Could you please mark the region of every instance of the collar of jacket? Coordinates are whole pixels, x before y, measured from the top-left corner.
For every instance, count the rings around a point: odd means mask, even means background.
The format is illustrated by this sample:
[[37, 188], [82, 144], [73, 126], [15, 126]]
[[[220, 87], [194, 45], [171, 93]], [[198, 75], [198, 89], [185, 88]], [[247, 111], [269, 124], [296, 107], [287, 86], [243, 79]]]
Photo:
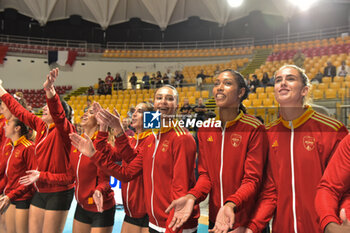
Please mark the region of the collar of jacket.
[[[98, 132], [99, 131], [95, 131], [93, 135], [92, 135], [90, 139], [92, 140], [92, 141], [96, 139]], [[84, 133], [80, 135], [82, 136], [83, 138], [85, 134]]]
[[227, 128], [235, 124], [242, 118], [244, 114], [243, 111], [240, 111], [239, 113], [234, 120], [230, 121], [227, 121], [225, 127], [226, 128]]
[[26, 139], [26, 138], [24, 135], [22, 136], [17, 140], [13, 142], [14, 147], [16, 147], [18, 145], [23, 143]]
[[[306, 106], [307, 109], [306, 110], [300, 117], [292, 121], [293, 128], [297, 128], [306, 122], [307, 120], [311, 118], [311, 117], [314, 113], [314, 111], [311, 106]], [[291, 129], [289, 121], [283, 120], [281, 116], [280, 119], [282, 123], [286, 128]]]
[[143, 139], [152, 134], [152, 131], [151, 130], [147, 130], [143, 132], [142, 132], [139, 134], [135, 134], [133, 137], [136, 139]]

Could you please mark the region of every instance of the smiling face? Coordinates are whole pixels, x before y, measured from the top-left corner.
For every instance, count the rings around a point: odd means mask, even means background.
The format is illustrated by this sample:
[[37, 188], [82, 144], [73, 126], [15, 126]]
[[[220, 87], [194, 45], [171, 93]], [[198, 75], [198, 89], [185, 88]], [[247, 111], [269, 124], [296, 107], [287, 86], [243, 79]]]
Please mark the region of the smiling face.
[[42, 119], [45, 123], [49, 124], [53, 123], [53, 120], [48, 107], [46, 104], [42, 109], [43, 110]]
[[85, 129], [89, 129], [93, 128], [97, 126], [97, 120], [96, 120], [94, 111], [93, 106], [90, 106], [86, 112], [82, 116], [80, 125]]
[[275, 97], [277, 101], [281, 107], [296, 107], [303, 106], [304, 99], [308, 93], [308, 87], [304, 83], [300, 74], [298, 70], [292, 67], [284, 67], [276, 72], [275, 79], [275, 88], [274, 86]]
[[137, 131], [138, 131], [142, 130], [143, 126], [143, 112], [146, 111], [146, 105], [145, 103], [141, 103], [137, 105], [133, 114], [132, 113], [132, 117], [131, 126]]
[[240, 100], [243, 95], [244, 95], [245, 89], [243, 88], [240, 89], [237, 84], [236, 77], [230, 72], [229, 71], [225, 71], [225, 72], [220, 73], [218, 77], [215, 80], [213, 89], [213, 93], [216, 103], [216, 105], [220, 108], [232, 108], [239, 107], [241, 101]]
[[159, 110], [162, 115], [173, 115], [175, 114], [178, 107], [177, 96], [177, 95], [176, 91], [169, 87], [165, 86], [160, 88], [159, 88], [155, 94], [154, 107], [156, 111]]

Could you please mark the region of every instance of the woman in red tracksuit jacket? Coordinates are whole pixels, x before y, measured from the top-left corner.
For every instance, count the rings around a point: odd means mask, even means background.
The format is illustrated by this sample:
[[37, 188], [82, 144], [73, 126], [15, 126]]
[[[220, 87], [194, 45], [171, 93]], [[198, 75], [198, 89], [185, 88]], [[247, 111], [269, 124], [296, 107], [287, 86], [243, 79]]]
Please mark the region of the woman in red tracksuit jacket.
[[[0, 108], [1, 115], [0, 116], [0, 180], [4, 178], [5, 174], [5, 171], [7, 163], [8, 155], [7, 157], [4, 153], [6, 147], [11, 147], [11, 143], [9, 145], [10, 139], [6, 138], [5, 135], [4, 126], [5, 128], [6, 123], [12, 116], [12, 114], [7, 107], [5, 103], [4, 103], [0, 100], [1, 101]], [[0, 233], [6, 232], [5, 217], [1, 215], [0, 216]], [[25, 100], [21, 98], [17, 98], [16, 100], [24, 107], [26, 108], [26, 104]]]
[[[101, 232], [112, 232], [114, 223], [115, 207], [114, 193], [109, 184], [110, 176], [107, 175], [100, 169], [88, 158], [80, 153], [76, 148], [72, 147], [72, 151], [70, 157], [70, 161], [74, 170], [75, 176], [75, 195], [77, 202], [73, 225], [73, 232], [77, 233], [82, 232], [90, 232], [93, 230]], [[85, 136], [91, 138], [92, 141], [96, 141], [98, 126], [92, 106], [82, 115], [81, 126]]]
[[58, 68], [51, 71], [43, 85], [46, 92], [47, 104], [43, 109], [43, 115], [41, 119], [28, 111], [15, 101], [13, 97], [7, 93], [4, 88], [0, 85], [0, 95], [2, 100], [7, 106], [14, 116], [37, 132], [35, 140], [35, 155], [37, 159], [38, 166], [36, 171], [30, 171], [39, 175], [39, 181], [33, 184], [37, 192], [33, 196], [30, 208], [29, 221], [29, 232], [62, 232], [74, 193], [73, 184], [74, 178], [70, 171], [69, 155], [71, 147], [69, 137], [69, 133], [74, 132], [74, 127], [66, 117], [66, 114], [70, 113], [68, 105], [60, 102], [59, 97], [56, 93], [53, 84], [58, 75]]
[[304, 105], [309, 89], [309, 81], [303, 70], [293, 65], [285, 65], [278, 70], [275, 75], [275, 97], [280, 106], [280, 118], [266, 126], [269, 140], [269, 155], [267, 175], [263, 189], [261, 193], [252, 219], [248, 226], [247, 232], [259, 232], [269, 221], [273, 217], [272, 232], [277, 233], [293, 232], [304, 233], [319, 233], [323, 232], [318, 225], [314, 202], [317, 187], [324, 171], [339, 142], [349, 133], [341, 122], [316, 112], [311, 107]]
[[[159, 232], [172, 232], [167, 226], [172, 218], [173, 212], [167, 215], [164, 211], [171, 201], [186, 194], [190, 188], [194, 187], [194, 171], [196, 147], [194, 139], [190, 133], [175, 123], [168, 127], [163, 127], [159, 130], [155, 130], [144, 142], [142, 148], [138, 148], [138, 153], [133, 150], [131, 146], [125, 146], [125, 142], [129, 142], [121, 126], [120, 119], [111, 114], [107, 110], [102, 110], [97, 114], [97, 118], [103, 118], [107, 125], [115, 129], [118, 134], [116, 138], [116, 146], [124, 146], [123, 159], [131, 155], [136, 156], [131, 163], [121, 166], [117, 165], [109, 158], [109, 154], [97, 152], [92, 146], [91, 141], [85, 139], [76, 134], [71, 134], [71, 138], [73, 145], [79, 148], [83, 154], [91, 157], [95, 164], [101, 167], [119, 180], [127, 181], [142, 173], [143, 178], [145, 202], [149, 219], [149, 227], [150, 233]], [[152, 115], [156, 120], [160, 112], [162, 116], [161, 119], [167, 122], [172, 120], [171, 116], [175, 114], [178, 106], [178, 95], [176, 89], [171, 86], [167, 85], [158, 89], [155, 94], [154, 106], [157, 112]], [[196, 232], [198, 223], [199, 211], [198, 205], [196, 205], [195, 210], [189, 219], [178, 232], [188, 233]]]
[[28, 219], [30, 202], [34, 191], [32, 186], [19, 185], [19, 178], [24, 175], [26, 170], [35, 169], [37, 165], [34, 153], [34, 146], [31, 141], [27, 140], [26, 136], [29, 132], [27, 127], [15, 117], [11, 117], [5, 126], [5, 136], [10, 139], [10, 141], [4, 152], [8, 158], [5, 170], [5, 176], [0, 183], [0, 190], [5, 195], [0, 198], [0, 210], [1, 214], [5, 212], [6, 226], [7, 233], [13, 232], [22, 233], [28, 232]]
[[[187, 195], [173, 202], [169, 209], [173, 208], [181, 210], [176, 213], [170, 227], [176, 228], [181, 226], [183, 217], [182, 209], [192, 209], [194, 203], [203, 201], [210, 192], [209, 205], [209, 229], [213, 229], [213, 231], [227, 231], [234, 228], [234, 232], [243, 231], [245, 226], [249, 220], [250, 214], [263, 179], [263, 171], [266, 159], [267, 151], [267, 138], [264, 127], [261, 122], [254, 117], [246, 114], [242, 101], [248, 97], [248, 89], [241, 74], [232, 70], [224, 70], [219, 74], [214, 83], [213, 94], [220, 113], [221, 127], [200, 128], [197, 135], [198, 139], [199, 156], [198, 167], [199, 177], [195, 187], [189, 191]], [[224, 213], [227, 211], [231, 213], [232, 218], [227, 226], [220, 223], [225, 220]]]
[[[148, 233], [148, 226], [149, 220], [145, 204], [143, 182], [143, 176], [139, 175], [134, 179], [128, 182], [122, 182], [121, 184], [123, 204], [125, 212], [125, 216], [122, 227], [121, 233], [135, 232], [136, 233]], [[132, 116], [131, 126], [135, 129], [136, 133], [133, 137], [129, 137], [129, 142], [132, 148], [136, 149], [142, 147], [148, 136], [152, 135], [152, 130], [143, 130], [143, 112], [148, 111], [153, 111], [153, 105], [148, 103], [140, 103], [135, 107], [135, 111]], [[94, 143], [97, 149], [103, 151], [103, 153], [109, 153], [114, 155], [113, 161], [118, 161], [122, 160], [121, 154], [122, 154], [128, 142], [122, 143], [118, 142], [123, 146], [112, 147], [111, 145], [108, 149], [112, 151], [106, 151], [106, 145], [108, 138], [108, 133], [106, 127], [103, 131], [99, 131], [96, 139], [97, 143]], [[124, 166], [132, 160], [123, 160], [122, 162]], [[103, 127], [101, 123], [100, 128]]]
[[[329, 233], [341, 233], [350, 232], [350, 210], [349, 206], [350, 186], [350, 135], [347, 135], [340, 143], [328, 165], [324, 173], [317, 191], [315, 202], [316, 211], [317, 213], [322, 231]], [[342, 204], [339, 209], [339, 202]], [[339, 218], [340, 209], [342, 209]]]

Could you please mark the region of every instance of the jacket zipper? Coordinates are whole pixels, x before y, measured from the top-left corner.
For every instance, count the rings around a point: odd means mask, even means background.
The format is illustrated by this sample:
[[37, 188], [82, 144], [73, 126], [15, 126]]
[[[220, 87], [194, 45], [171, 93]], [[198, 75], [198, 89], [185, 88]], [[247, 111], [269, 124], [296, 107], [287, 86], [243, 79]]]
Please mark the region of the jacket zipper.
[[225, 132], [226, 127], [226, 123], [225, 123], [222, 133], [221, 151], [221, 156], [220, 173], [220, 200], [221, 198], [220, 203], [222, 207], [223, 205], [223, 184], [222, 180], [223, 166], [223, 160], [224, 148]]
[[[37, 147], [47, 138], [49, 131], [49, 126], [46, 126], [46, 134], [44, 138], [35, 146], [35, 155], [37, 158], [37, 154], [36, 150], [37, 152]], [[40, 192], [38, 187], [37, 186], [36, 182], [34, 182], [34, 185], [38, 193], [39, 192]], [[36, 170], [38, 170], [38, 165], [37, 168]]]
[[156, 225], [159, 226], [159, 225], [154, 213], [153, 201], [154, 197], [154, 170], [155, 156], [160, 140], [161, 134], [159, 131], [159, 139], [157, 139], [157, 137], [153, 132], [153, 134], [155, 138], [155, 148], [152, 157], [152, 162], [151, 179], [152, 188], [151, 197], [151, 209], [152, 215], [156, 222]]
[[298, 233], [297, 226], [296, 208], [296, 204], [295, 185], [295, 179], [294, 160], [294, 150], [293, 146], [294, 142], [294, 129], [292, 121], [290, 121], [289, 124], [291, 128], [291, 134], [290, 145], [291, 163], [292, 184], [292, 201], [293, 219], [294, 225], [293, 223], [295, 233]]
[[83, 205], [79, 200], [79, 170], [81, 159], [82, 153], [80, 153], [79, 156], [78, 164], [77, 165], [76, 178], [76, 182], [77, 186], [76, 195], [77, 202], [83, 207]]
[[[127, 185], [126, 201], [126, 203], [127, 209], [130, 215], [130, 217], [133, 217], [129, 207], [129, 190], [130, 182], [128, 182]], [[137, 141], [135, 147], [134, 145], [134, 149], [136, 149], [138, 145], [139, 141], [139, 137], [137, 135]]]
[[[5, 173], [8, 178], [8, 171], [9, 163], [13, 153], [15, 147], [14, 146], [13, 144], [12, 147], [10, 155], [7, 161]], [[7, 188], [6, 189], [7, 185], [6, 185], [4, 189], [3, 193], [5, 196], [5, 192]]]

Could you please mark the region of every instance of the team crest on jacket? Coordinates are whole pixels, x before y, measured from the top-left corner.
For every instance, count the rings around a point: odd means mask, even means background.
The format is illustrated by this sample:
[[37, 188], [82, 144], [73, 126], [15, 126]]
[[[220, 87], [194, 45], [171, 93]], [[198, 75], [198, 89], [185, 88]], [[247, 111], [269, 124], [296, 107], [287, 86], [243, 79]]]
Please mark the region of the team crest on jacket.
[[315, 145], [315, 138], [310, 136], [304, 136], [303, 139], [303, 144], [306, 150], [311, 151], [314, 149]]
[[167, 140], [165, 140], [162, 145], [162, 152], [166, 152], [168, 149], [169, 145], [169, 141]]
[[230, 139], [233, 146], [233, 147], [237, 147], [241, 144], [242, 138], [242, 136], [238, 134], [233, 133], [232, 135], [231, 133], [231, 137]]

